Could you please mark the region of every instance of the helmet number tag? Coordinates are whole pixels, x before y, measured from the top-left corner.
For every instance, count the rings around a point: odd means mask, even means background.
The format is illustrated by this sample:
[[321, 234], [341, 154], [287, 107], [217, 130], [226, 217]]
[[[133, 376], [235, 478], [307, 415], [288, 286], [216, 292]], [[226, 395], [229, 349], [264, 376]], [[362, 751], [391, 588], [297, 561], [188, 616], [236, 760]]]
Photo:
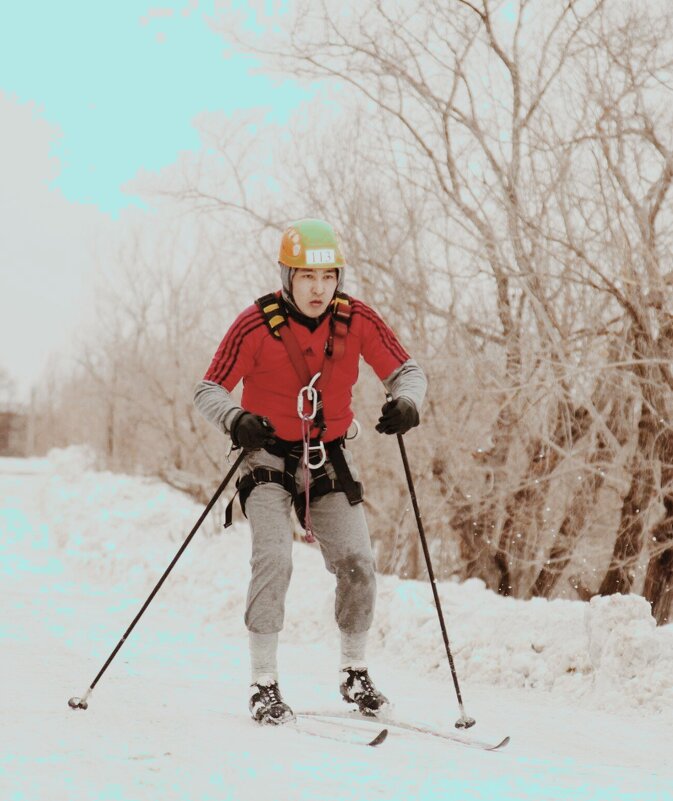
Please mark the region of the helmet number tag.
[[330, 248], [325, 248], [321, 249], [306, 249], [306, 265], [331, 264], [335, 264], [335, 250]]

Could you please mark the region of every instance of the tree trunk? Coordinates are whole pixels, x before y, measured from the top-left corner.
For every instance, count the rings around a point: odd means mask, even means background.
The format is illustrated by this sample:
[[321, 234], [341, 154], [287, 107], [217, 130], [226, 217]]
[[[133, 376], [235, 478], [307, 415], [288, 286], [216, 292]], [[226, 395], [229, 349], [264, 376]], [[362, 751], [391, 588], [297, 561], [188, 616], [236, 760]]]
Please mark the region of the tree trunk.
[[106, 431], [106, 448], [107, 468], [114, 468], [115, 450], [115, 400], [113, 395], [107, 400]]
[[483, 487], [471, 487], [472, 498], [466, 498], [458, 486], [454, 487], [450, 502], [453, 510], [449, 525], [459, 534], [461, 555], [465, 565], [464, 578], [479, 578], [484, 581], [489, 589], [497, 590], [502, 580], [503, 568], [496, 560], [495, 540], [498, 522], [506, 501], [503, 491], [506, 486], [507, 473], [506, 464], [515, 427], [513, 406], [508, 402], [501, 409], [493, 430], [493, 446], [488, 452], [472, 454], [474, 458], [484, 466]]
[[[665, 515], [652, 532], [654, 554], [650, 559], [647, 569], [644, 588], [644, 595], [652, 606], [652, 613], [658, 624], [662, 625], [673, 621], [673, 431], [670, 426], [657, 440], [657, 455], [661, 465], [661, 483]], [[673, 317], [661, 309], [660, 319], [661, 327], [658, 343], [663, 359], [670, 363], [673, 358]], [[662, 418], [670, 421], [670, 414]]]
[[649, 561], [645, 580], [643, 596], [651, 603], [652, 613], [658, 625], [662, 625], [672, 622], [673, 600], [673, 496], [668, 496], [665, 501], [666, 511], [666, 518], [653, 530], [652, 534], [658, 552]]
[[665, 517], [652, 531], [653, 548], [655, 552], [648, 563], [643, 594], [652, 606], [652, 613], [659, 626], [672, 621], [673, 603], [673, 434], [669, 430], [665, 436], [661, 436], [658, 441], [658, 455], [662, 464], [661, 484], [666, 494], [664, 498]]
[[529, 448], [529, 463], [521, 482], [523, 486], [510, 497], [500, 537], [496, 559], [501, 571], [501, 575], [498, 592], [503, 595], [515, 594], [519, 598], [522, 593], [521, 583], [524, 573], [520, 566], [529, 558], [534, 558], [538, 532], [542, 527], [542, 511], [547, 497], [551, 475], [563, 457], [563, 452], [584, 436], [589, 429], [591, 418], [586, 409], [557, 405], [556, 422], [550, 441], [538, 439]]
[[631, 592], [635, 578], [635, 570], [644, 542], [645, 533], [644, 528], [647, 511], [655, 492], [654, 460], [656, 456], [657, 441], [662, 432], [659, 420], [666, 419], [666, 402], [661, 388], [659, 372], [647, 365], [647, 361], [661, 357], [644, 330], [635, 330], [634, 335], [634, 356], [637, 361], [633, 371], [639, 380], [641, 398], [641, 412], [638, 426], [637, 449], [631, 461], [631, 485], [622, 505], [620, 521], [611, 561], [599, 589], [599, 595], [608, 595], [616, 593], [627, 594]]
[[[586, 461], [589, 471], [569, 500], [566, 513], [557, 533], [545, 564], [540, 571], [532, 587], [532, 595], [536, 597], [550, 597], [562, 574], [570, 562], [577, 543], [584, 529], [589, 512], [596, 506], [599, 493], [605, 481], [605, 471], [616, 456], [605, 435], [599, 430], [596, 436], [595, 448]], [[617, 375], [610, 375], [608, 379], [599, 389], [594, 400], [595, 407], [608, 416], [604, 424], [620, 446], [626, 445], [630, 436], [629, 421], [629, 412], [632, 403], [627, 388]], [[580, 577], [576, 577], [571, 585], [577, 590]], [[592, 594], [586, 587], [581, 591], [590, 598]], [[620, 354], [612, 353], [612, 359], [617, 360]]]
[[[588, 474], [578, 491], [574, 493], [570, 501], [568, 511], [563, 520], [549, 554], [548, 560], [538, 575], [532, 588], [531, 594], [535, 597], [550, 597], [558, 581], [571, 559], [576, 545], [584, 528], [587, 516], [595, 504], [598, 493], [604, 482], [604, 477], [595, 467], [593, 472]], [[596, 462], [603, 462], [597, 451]]]
[[644, 528], [645, 514], [654, 494], [654, 473], [652, 460], [657, 429], [657, 425], [649, 400], [643, 396], [641, 415], [638, 427], [638, 444], [636, 453], [631, 462], [631, 485], [623, 502], [619, 527], [610, 565], [599, 589], [599, 594], [606, 595], [618, 593], [627, 594], [631, 591], [635, 577], [635, 569], [644, 541]]

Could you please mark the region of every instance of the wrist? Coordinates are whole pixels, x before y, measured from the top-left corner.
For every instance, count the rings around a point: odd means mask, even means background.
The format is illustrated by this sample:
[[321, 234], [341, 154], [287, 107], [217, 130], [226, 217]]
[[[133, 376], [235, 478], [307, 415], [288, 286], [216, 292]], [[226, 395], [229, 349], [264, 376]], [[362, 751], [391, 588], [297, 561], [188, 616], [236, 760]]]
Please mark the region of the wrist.
[[238, 429], [240, 424], [244, 419], [250, 413], [241, 408], [233, 418], [230, 424], [229, 433], [233, 443], [237, 448], [240, 444], [238, 437]]
[[222, 423], [225, 434], [231, 435], [245, 411], [242, 407], [235, 407], [228, 410], [224, 418]]

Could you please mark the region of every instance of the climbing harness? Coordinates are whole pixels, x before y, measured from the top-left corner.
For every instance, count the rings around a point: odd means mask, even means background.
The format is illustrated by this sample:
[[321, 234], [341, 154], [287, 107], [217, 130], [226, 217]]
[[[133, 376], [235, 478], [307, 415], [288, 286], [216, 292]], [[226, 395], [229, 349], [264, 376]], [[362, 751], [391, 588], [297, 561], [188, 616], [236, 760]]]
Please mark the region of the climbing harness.
[[[301, 441], [288, 441], [275, 438], [273, 444], [265, 445], [265, 451], [284, 458], [284, 471], [258, 467], [241, 477], [237, 483], [239, 500], [244, 513], [246, 501], [255, 486], [266, 483], [279, 483], [291, 494], [298, 519], [304, 524], [306, 542], [316, 541], [310, 514], [310, 499], [335, 491], [343, 491], [352, 506], [364, 499], [362, 484], [353, 479], [342, 449], [347, 436], [325, 443], [321, 439], [326, 427], [324, 417], [321, 391], [329, 382], [335, 361], [343, 357], [352, 309], [349, 296], [337, 291], [332, 302], [332, 315], [330, 321], [330, 332], [325, 347], [325, 358], [322, 370], [312, 375], [297, 339], [290, 329], [287, 312], [280, 293], [271, 293], [255, 301], [272, 335], [283, 342], [293, 367], [303, 384], [297, 396], [297, 413], [301, 422]], [[300, 463], [303, 471], [302, 492], [297, 492], [295, 475]], [[231, 526], [233, 498], [225, 512], [225, 527]], [[337, 478], [331, 479], [324, 468], [328, 459]], [[352, 440], [359, 434], [359, 426], [356, 422], [356, 432]]]

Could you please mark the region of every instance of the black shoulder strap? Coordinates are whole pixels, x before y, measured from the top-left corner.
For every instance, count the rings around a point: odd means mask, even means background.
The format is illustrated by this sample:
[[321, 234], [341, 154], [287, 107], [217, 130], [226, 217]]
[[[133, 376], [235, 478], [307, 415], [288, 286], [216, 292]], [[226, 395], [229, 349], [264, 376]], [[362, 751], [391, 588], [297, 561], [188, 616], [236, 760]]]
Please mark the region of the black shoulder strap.
[[288, 319], [286, 310], [283, 302], [280, 296], [275, 293], [270, 293], [257, 299], [255, 303], [261, 312], [272, 335], [277, 338], [281, 338], [279, 330], [283, 325], [288, 325]]
[[334, 297], [332, 302], [335, 308], [335, 313], [337, 308], [344, 309], [349, 319], [351, 314], [352, 308], [352, 298], [347, 294], [343, 292], [337, 291]]
[[256, 304], [264, 316], [266, 323], [273, 336], [282, 340], [294, 369], [301, 381], [306, 385], [311, 381], [312, 375], [301, 348], [289, 326], [287, 313], [282, 298], [272, 293], [256, 300]]
[[338, 360], [344, 355], [345, 349], [345, 343], [352, 317], [352, 305], [351, 298], [346, 294], [341, 292], [337, 292], [332, 302], [333, 306], [332, 315], [330, 323], [330, 335], [327, 342], [325, 351], [328, 358], [334, 360]]

